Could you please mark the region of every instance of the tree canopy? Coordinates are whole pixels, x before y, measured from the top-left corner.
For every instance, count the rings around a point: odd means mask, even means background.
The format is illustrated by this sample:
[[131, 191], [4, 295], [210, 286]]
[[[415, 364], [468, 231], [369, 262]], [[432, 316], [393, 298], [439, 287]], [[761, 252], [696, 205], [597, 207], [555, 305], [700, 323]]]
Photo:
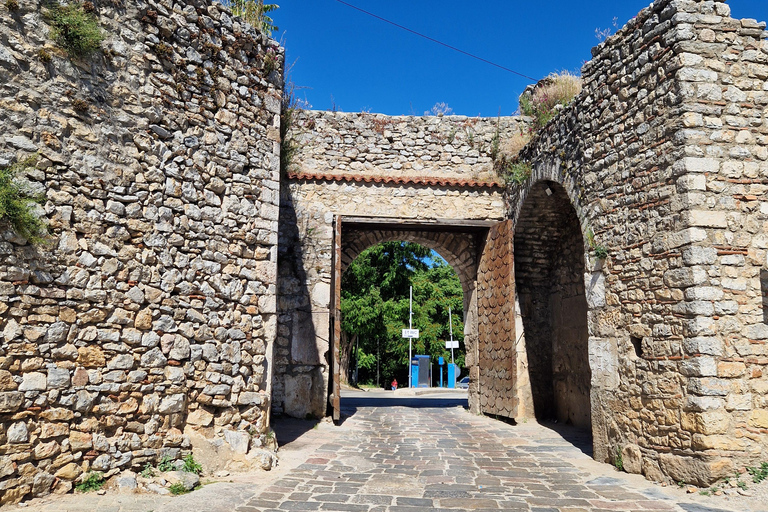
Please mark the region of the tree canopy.
[[385, 386], [395, 378], [404, 385], [408, 380], [407, 370], [409, 340], [401, 337], [402, 329], [408, 327], [409, 315], [409, 287], [413, 285], [413, 328], [420, 330], [420, 337], [413, 340], [413, 354], [429, 355], [434, 365], [435, 382], [438, 357], [444, 356], [446, 363], [450, 362], [450, 350], [445, 348], [445, 341], [449, 339], [448, 311], [451, 306], [453, 321], [453, 339], [460, 341], [460, 348], [454, 351], [455, 363], [464, 367], [463, 324], [463, 296], [460, 281], [453, 269], [442, 259], [423, 246], [408, 242], [386, 242], [367, 249], [351, 264], [342, 277], [342, 295], [341, 299], [342, 329], [346, 334], [346, 346], [342, 347], [342, 370], [354, 371], [355, 358], [353, 345], [357, 342], [360, 371], [359, 383], [375, 383], [378, 369], [380, 384]]

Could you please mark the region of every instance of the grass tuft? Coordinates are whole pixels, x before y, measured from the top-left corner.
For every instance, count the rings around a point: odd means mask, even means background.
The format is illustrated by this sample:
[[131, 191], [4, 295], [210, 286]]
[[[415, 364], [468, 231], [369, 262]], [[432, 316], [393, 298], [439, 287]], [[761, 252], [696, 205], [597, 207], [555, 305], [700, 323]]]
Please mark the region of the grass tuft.
[[[64, 6], [56, 6], [49, 9], [46, 16], [52, 28], [51, 33], [54, 40], [59, 46], [66, 50], [71, 57], [86, 57], [99, 50], [104, 39], [104, 34], [92, 9], [93, 4], [72, 3]], [[90, 4], [91, 10], [86, 9], [86, 4]]]
[[522, 94], [519, 101], [519, 109], [522, 114], [534, 118], [533, 132], [540, 129], [558, 114], [559, 110], [571, 102], [575, 96], [581, 92], [582, 86], [581, 78], [566, 71], [550, 75], [539, 83], [532, 92]]

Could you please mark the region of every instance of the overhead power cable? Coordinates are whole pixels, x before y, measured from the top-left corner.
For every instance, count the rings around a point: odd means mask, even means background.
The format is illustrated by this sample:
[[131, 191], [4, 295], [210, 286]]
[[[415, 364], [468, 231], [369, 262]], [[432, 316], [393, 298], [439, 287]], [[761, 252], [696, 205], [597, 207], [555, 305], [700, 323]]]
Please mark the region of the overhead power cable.
[[336, 0], [337, 2], [377, 19], [425, 39], [480, 61], [529, 80], [536, 83], [538, 80], [527, 75], [523, 74], [501, 65], [443, 42], [399, 24], [356, 6], [342, 0]]

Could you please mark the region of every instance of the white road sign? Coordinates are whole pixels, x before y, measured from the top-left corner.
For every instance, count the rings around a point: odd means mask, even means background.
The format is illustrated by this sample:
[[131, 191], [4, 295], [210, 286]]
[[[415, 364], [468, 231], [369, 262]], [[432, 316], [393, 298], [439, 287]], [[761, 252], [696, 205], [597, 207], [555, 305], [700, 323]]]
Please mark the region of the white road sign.
[[446, 347], [447, 349], [454, 348], [458, 349], [459, 347], [459, 342], [457, 341], [446, 341]]
[[417, 329], [403, 329], [402, 332], [402, 337], [405, 338], [419, 338], [419, 330]]

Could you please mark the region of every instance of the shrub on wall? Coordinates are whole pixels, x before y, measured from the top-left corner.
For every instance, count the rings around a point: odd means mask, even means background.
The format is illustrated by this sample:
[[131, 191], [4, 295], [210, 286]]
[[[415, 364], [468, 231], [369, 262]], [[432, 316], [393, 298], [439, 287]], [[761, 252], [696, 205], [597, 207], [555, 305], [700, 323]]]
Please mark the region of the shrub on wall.
[[24, 169], [34, 164], [34, 156], [9, 167], [0, 167], [0, 222], [9, 224], [16, 233], [32, 243], [41, 243], [45, 238], [48, 232], [47, 225], [34, 211], [34, 205], [43, 201], [42, 197], [31, 193], [18, 179], [18, 174]]
[[519, 103], [520, 112], [524, 115], [533, 117], [534, 121], [533, 131], [538, 130], [547, 124], [565, 106], [572, 101], [574, 97], [580, 93], [582, 88], [581, 78], [567, 72], [553, 74], [542, 80], [530, 91], [526, 91], [520, 96]]
[[223, 0], [223, 4], [231, 9], [233, 14], [240, 17], [245, 21], [258, 28], [265, 34], [271, 37], [273, 31], [277, 31], [278, 27], [274, 25], [274, 20], [267, 14], [279, 8], [278, 4], [264, 4], [263, 0]]
[[86, 57], [100, 49], [104, 36], [93, 10], [93, 4], [86, 2], [84, 3], [73, 3], [63, 6], [54, 6], [49, 9], [46, 17], [51, 26], [51, 34], [54, 41], [72, 57]]

